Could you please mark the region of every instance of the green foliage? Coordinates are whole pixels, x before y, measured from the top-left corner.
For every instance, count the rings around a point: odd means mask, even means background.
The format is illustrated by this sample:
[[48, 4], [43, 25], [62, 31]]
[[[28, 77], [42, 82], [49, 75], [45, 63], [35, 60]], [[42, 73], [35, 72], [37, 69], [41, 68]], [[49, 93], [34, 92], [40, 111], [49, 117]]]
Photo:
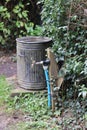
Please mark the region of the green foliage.
[[[47, 93], [45, 92], [34, 92], [26, 94], [20, 94], [19, 96], [11, 97], [10, 98], [11, 86], [8, 85], [6, 80], [4, 76], [0, 77], [0, 103], [2, 108], [2, 105], [6, 106], [6, 111], [4, 112], [9, 112], [10, 116], [14, 118], [14, 114], [16, 114], [18, 118], [14, 126], [14, 123], [9, 124], [6, 128], [6, 130], [12, 130], [16, 129], [21, 130], [29, 130], [29, 129], [33, 130], [37, 129], [38, 130], [57, 130], [62, 129], [60, 130], [67, 129], [71, 129], [76, 130], [76, 128], [77, 126], [81, 128], [81, 124], [84, 124], [84, 119], [87, 120], [87, 114], [85, 111], [86, 108], [87, 110], [87, 100], [78, 100], [79, 98], [76, 100], [71, 100], [69, 97], [69, 100], [63, 101], [62, 104], [61, 109], [56, 110], [54, 113], [50, 110], [52, 109], [48, 109], [47, 102]], [[79, 91], [82, 92], [87, 91], [84, 87]], [[23, 116], [23, 120], [21, 120], [21, 116]], [[80, 94], [79, 96], [81, 96]], [[13, 89], [13, 86], [12, 87]], [[6, 114], [7, 116], [7, 113]], [[85, 129], [85, 126], [84, 127]]]
[[0, 103], [2, 106], [4, 101], [5, 103], [8, 99], [10, 90], [10, 86], [8, 85], [6, 80], [4, 76], [0, 76]]
[[78, 87], [79, 85], [81, 86], [84, 84], [85, 87], [87, 87], [87, 66], [86, 62], [87, 52], [87, 16], [85, 13], [85, 9], [87, 9], [87, 2], [84, 0], [75, 1], [73, 0], [71, 1], [67, 0], [40, 0], [39, 4], [40, 3], [43, 2], [43, 8], [41, 14], [42, 14], [42, 18], [44, 29], [44, 35], [48, 36], [53, 38], [53, 43], [54, 41], [53, 48], [54, 52], [55, 52], [58, 57], [58, 58], [63, 57], [65, 57], [66, 75], [66, 81], [64, 82], [68, 81], [66, 86], [76, 87], [75, 84], [75, 83], [78, 79]]
[[29, 35], [41, 35], [41, 26], [40, 28], [37, 24], [36, 27], [34, 23], [30, 21], [30, 11], [29, 13], [30, 2], [28, 1], [24, 2], [23, 0], [19, 0], [18, 2], [9, 0], [5, 0], [4, 2], [0, 2], [1, 3], [0, 8], [0, 44], [7, 48], [7, 49], [11, 48], [10, 49], [15, 46], [16, 46], [15, 38], [24, 36]]
[[85, 99], [87, 96], [87, 88], [83, 85], [82, 85], [80, 90], [79, 88], [79, 95], [77, 96], [81, 96]]
[[[7, 102], [8, 106], [8, 110], [12, 110], [10, 111], [14, 110], [17, 111], [21, 110], [25, 115], [26, 119], [29, 119], [29, 121], [28, 121], [24, 123], [25, 122], [20, 122], [20, 123], [16, 125], [18, 125], [17, 128], [20, 128], [22, 125], [22, 128], [25, 128], [27, 130], [29, 129], [34, 130], [35, 128], [39, 130], [43, 129], [42, 130], [48, 129], [47, 130], [59, 130], [57, 129], [61, 127], [62, 126], [58, 127], [60, 126], [56, 124], [56, 120], [54, 120], [50, 117], [54, 115], [53, 114], [51, 110], [49, 108], [48, 110], [47, 101], [47, 93], [39, 92], [36, 93], [34, 92], [31, 93], [23, 95], [21, 94], [18, 96], [12, 97], [14, 98], [9, 98]], [[55, 115], [59, 115], [59, 111], [58, 110], [55, 114]], [[54, 128], [55, 125], [55, 129]]]
[[23, 95], [25, 96], [21, 95], [18, 97], [16, 96], [9, 102], [11, 107], [14, 107], [16, 109], [23, 108], [21, 109], [25, 112], [29, 112], [32, 117], [33, 115], [34, 119], [36, 119], [42, 117], [43, 114], [44, 116], [47, 112], [47, 96], [40, 93], [38, 94], [32, 93], [34, 94], [27, 94]]

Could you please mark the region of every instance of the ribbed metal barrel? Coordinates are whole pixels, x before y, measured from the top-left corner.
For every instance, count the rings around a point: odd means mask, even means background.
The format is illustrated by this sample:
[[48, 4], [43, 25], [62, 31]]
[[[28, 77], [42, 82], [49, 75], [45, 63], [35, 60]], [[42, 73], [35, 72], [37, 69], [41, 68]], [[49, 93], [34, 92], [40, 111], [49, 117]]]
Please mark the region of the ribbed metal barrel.
[[38, 62], [42, 60], [45, 60], [46, 56], [45, 58], [45, 53], [46, 55], [45, 49], [52, 45], [52, 39], [51, 39], [47, 37], [42, 37], [32, 36], [30, 36], [28, 37], [17, 38], [16, 40], [17, 44], [17, 73], [18, 81], [20, 85], [20, 87], [31, 90], [41, 90], [46, 88], [46, 85], [44, 73], [42, 65], [37, 65], [33, 63]]

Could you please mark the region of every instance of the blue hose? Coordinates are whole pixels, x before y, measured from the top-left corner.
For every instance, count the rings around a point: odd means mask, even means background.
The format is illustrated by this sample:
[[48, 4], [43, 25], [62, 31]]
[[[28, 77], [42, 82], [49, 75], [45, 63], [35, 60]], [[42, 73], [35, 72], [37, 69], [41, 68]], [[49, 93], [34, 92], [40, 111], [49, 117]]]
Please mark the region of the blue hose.
[[50, 84], [48, 71], [47, 69], [44, 69], [46, 80], [47, 87], [48, 93], [48, 107], [51, 108], [51, 93]]

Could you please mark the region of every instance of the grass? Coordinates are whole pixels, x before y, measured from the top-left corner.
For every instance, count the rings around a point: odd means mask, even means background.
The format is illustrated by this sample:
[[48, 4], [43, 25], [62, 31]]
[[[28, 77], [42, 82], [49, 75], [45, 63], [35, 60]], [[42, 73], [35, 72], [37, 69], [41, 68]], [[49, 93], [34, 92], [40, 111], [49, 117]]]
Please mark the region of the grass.
[[17, 123], [16, 128], [17, 126], [18, 130], [20, 130], [20, 128], [23, 128], [23, 130], [29, 130], [29, 129], [33, 130], [37, 129], [35, 130], [58, 130], [59, 126], [60, 125], [56, 124], [56, 120], [53, 117], [53, 112], [52, 114], [51, 110], [48, 109], [47, 102], [47, 94], [42, 92], [37, 92], [39, 93], [32, 93], [23, 95], [25, 96], [21, 95], [18, 97], [16, 96], [12, 99], [11, 99], [9, 103], [10, 103], [10, 107], [18, 111], [19, 110], [20, 110], [25, 114], [28, 119], [29, 117], [29, 121], [21, 122]]
[[[4, 112], [11, 112], [11, 114], [15, 112], [21, 111], [24, 115], [25, 116], [27, 117], [25, 118], [29, 118], [28, 122], [27, 120], [23, 121], [21, 120], [17, 123], [15, 123], [15, 125], [12, 124], [6, 128], [10, 130], [15, 130], [15, 127], [18, 130], [29, 130], [29, 129], [33, 130], [37, 129], [35, 130], [58, 130], [59, 126], [56, 124], [56, 120], [53, 120], [55, 119], [51, 117], [53, 117], [53, 113], [48, 109], [47, 102], [47, 93], [40, 92], [36, 93], [31, 93], [23, 95], [17, 96], [19, 97], [15, 96], [14, 98], [10, 97], [10, 91], [12, 88], [13, 87], [9, 86], [4, 76], [0, 76], [0, 105], [6, 105], [6, 111]], [[20, 114], [19, 115], [20, 117]]]
[[[0, 105], [6, 105], [6, 111], [7, 113], [10, 109], [12, 113], [16, 112], [21, 111], [26, 119], [22, 120], [19, 120], [19, 121], [14, 124], [16, 125], [10, 124], [12, 125], [8, 126], [7, 130], [15, 130], [15, 128], [18, 130], [55, 130], [64, 130], [62, 129], [76, 130], [77, 127], [81, 129], [82, 129], [85, 127], [84, 124], [84, 117], [86, 122], [87, 122], [87, 114], [85, 109], [86, 109], [85, 105], [87, 104], [87, 100], [85, 103], [85, 101], [80, 103], [79, 100], [75, 100], [71, 99], [68, 100], [63, 102], [62, 106], [54, 113], [49, 109], [48, 110], [47, 101], [47, 93], [40, 92], [36, 93], [35, 92], [23, 95], [17, 96], [19, 97], [15, 96], [14, 98], [10, 97], [10, 91], [12, 87], [8, 85], [6, 80], [4, 76], [1, 76], [0, 79]], [[61, 109], [62, 111], [62, 115], [60, 115], [61, 113]], [[83, 128], [80, 127], [81, 124]], [[21, 116], [20, 114], [17, 116]]]
[[16, 130], [14, 129], [21, 130], [60, 130], [58, 129], [63, 130], [59, 128], [61, 127], [57, 127], [59, 126], [54, 124], [56, 123], [53, 124], [51, 121], [52, 124], [47, 123], [49, 122], [39, 121], [35, 121], [37, 122], [33, 121], [33, 122], [22, 122], [15, 124], [15, 126], [12, 125], [10, 126], [6, 129], [4, 130], [8, 130], [9, 127], [9, 130]]
[[2, 105], [8, 98], [10, 91], [10, 86], [8, 85], [6, 80], [4, 76], [0, 76], [0, 104]]

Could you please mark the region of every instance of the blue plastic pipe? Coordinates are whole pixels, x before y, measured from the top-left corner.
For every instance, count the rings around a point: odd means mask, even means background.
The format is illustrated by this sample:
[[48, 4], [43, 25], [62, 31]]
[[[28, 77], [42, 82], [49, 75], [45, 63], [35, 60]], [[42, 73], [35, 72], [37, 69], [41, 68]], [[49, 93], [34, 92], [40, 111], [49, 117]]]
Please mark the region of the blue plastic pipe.
[[51, 94], [50, 83], [49, 78], [48, 69], [44, 69], [46, 80], [47, 87], [48, 93], [48, 107], [51, 108]]

